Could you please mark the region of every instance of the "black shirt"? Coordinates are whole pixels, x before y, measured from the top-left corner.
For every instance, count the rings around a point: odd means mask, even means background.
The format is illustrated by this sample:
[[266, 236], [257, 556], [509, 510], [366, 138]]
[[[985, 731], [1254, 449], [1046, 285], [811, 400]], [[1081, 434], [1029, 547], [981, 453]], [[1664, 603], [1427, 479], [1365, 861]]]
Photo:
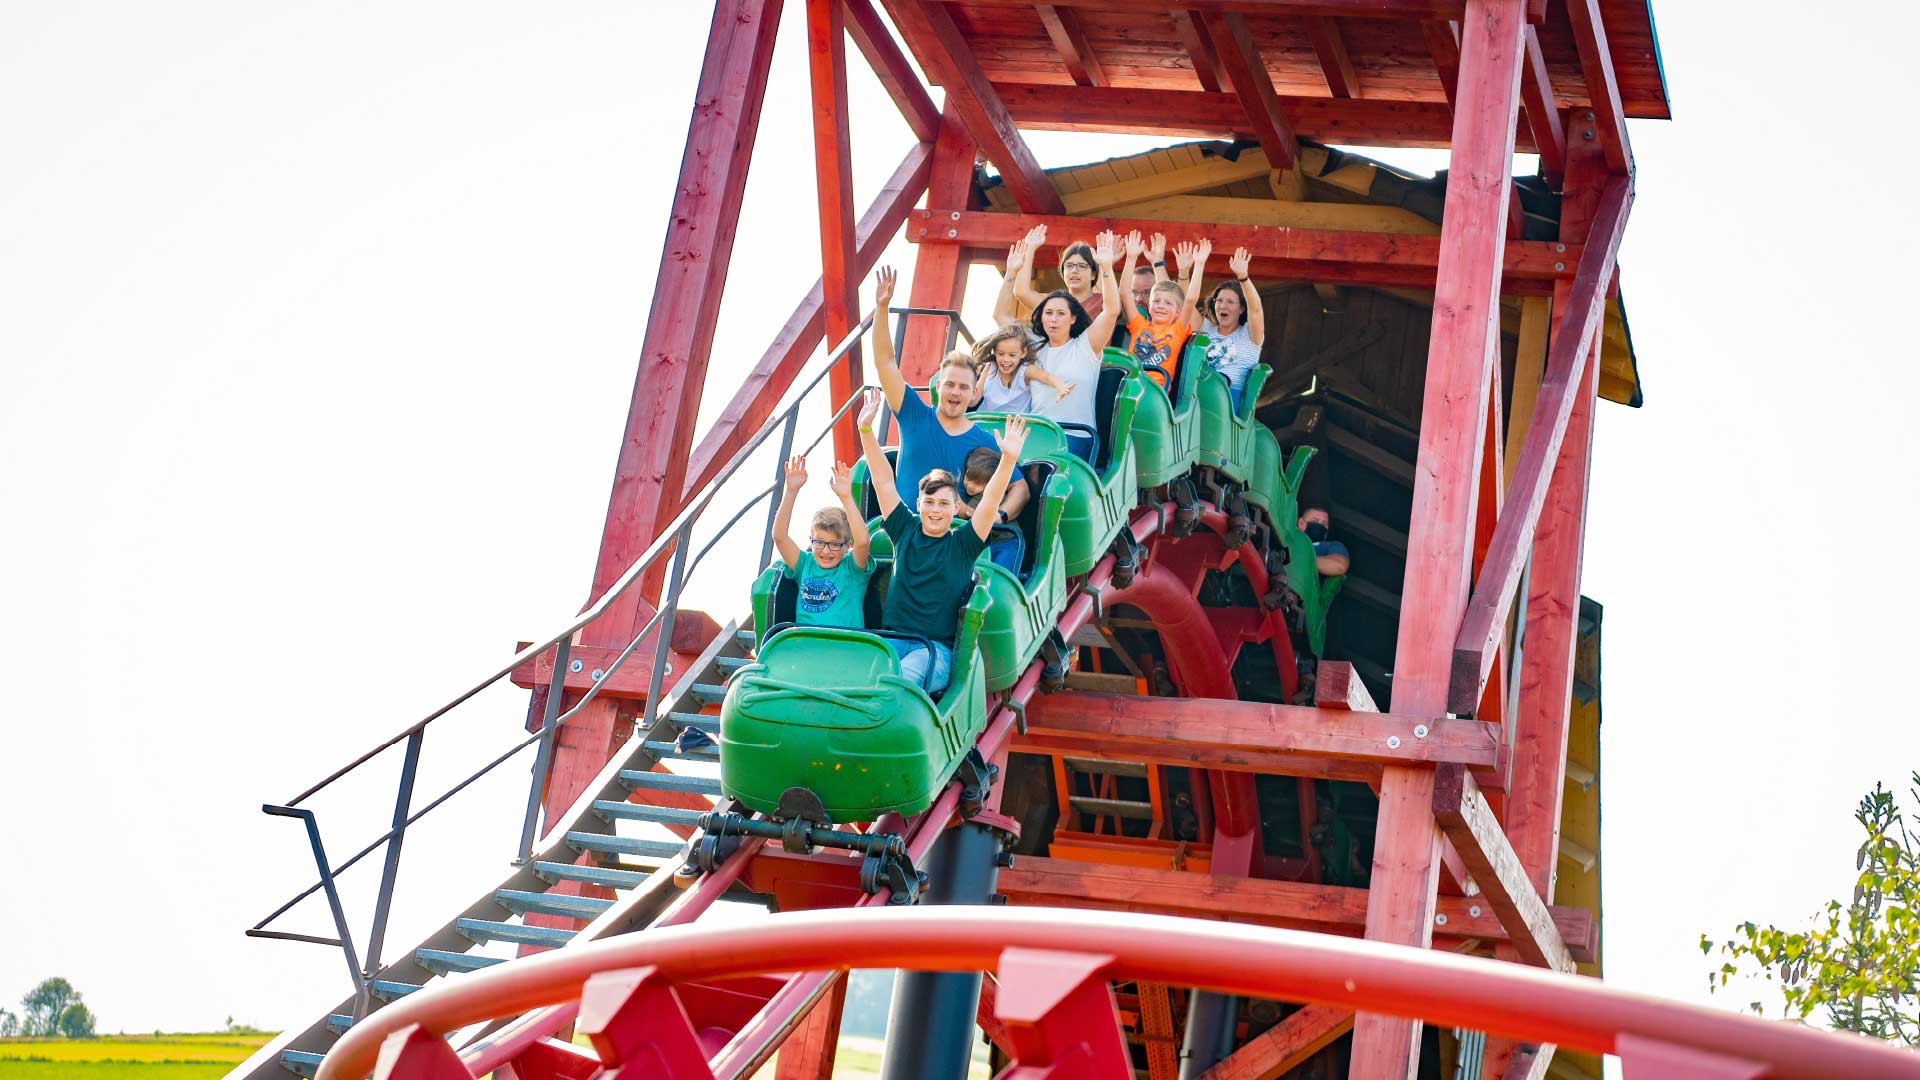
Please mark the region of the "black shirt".
[[884, 527], [894, 544], [894, 563], [883, 610], [882, 627], [888, 630], [919, 635], [951, 646], [957, 631], [960, 599], [971, 580], [975, 560], [986, 546], [970, 523], [956, 518], [953, 529], [939, 538], [928, 536], [921, 528], [920, 518], [901, 503], [885, 518]]

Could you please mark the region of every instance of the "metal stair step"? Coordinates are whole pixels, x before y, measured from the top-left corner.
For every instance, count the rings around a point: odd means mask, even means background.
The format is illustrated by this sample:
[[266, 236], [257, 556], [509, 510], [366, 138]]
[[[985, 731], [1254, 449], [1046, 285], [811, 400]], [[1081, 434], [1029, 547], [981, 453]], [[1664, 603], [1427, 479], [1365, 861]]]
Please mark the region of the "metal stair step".
[[617, 774], [621, 780], [632, 787], [637, 788], [717, 796], [722, 792], [718, 778], [641, 770], [622, 770]]
[[440, 975], [474, 971], [505, 962], [502, 958], [439, 950], [420, 949], [415, 952], [416, 962]]
[[754, 630], [749, 628], [736, 630], [736, 639], [745, 645], [751, 647], [756, 641], [756, 634]]
[[352, 1027], [355, 1021], [352, 1016], [345, 1014], [330, 1014], [327, 1021], [328, 1028], [336, 1034], [343, 1034]]
[[1069, 799], [1070, 808], [1078, 812], [1137, 820], [1152, 820], [1153, 809], [1150, 803], [1126, 800], [1108, 799], [1083, 796], [1074, 796]]
[[605, 817], [627, 820], [634, 820], [689, 827], [697, 827], [702, 812], [697, 810], [659, 806], [615, 800], [597, 800], [592, 804], [595, 811]]
[[521, 924], [462, 918], [455, 920], [454, 928], [467, 937], [482, 943], [497, 941], [555, 947], [566, 945], [576, 934], [574, 930], [531, 926]]
[[756, 662], [752, 658], [740, 657], [729, 657], [723, 656], [716, 658], [715, 663], [722, 672], [729, 676], [740, 669]]
[[725, 698], [728, 689], [724, 684], [702, 683], [694, 683], [690, 689], [688, 696], [705, 704], [720, 704]]
[[421, 985], [395, 981], [375, 980], [370, 985], [370, 989], [373, 995], [387, 1001], [392, 1001], [421, 989]]
[[[649, 872], [550, 862], [535, 862], [534, 869], [537, 875], [549, 882], [574, 881], [611, 888], [620, 889], [637, 887], [647, 879]], [[666, 842], [647, 841], [642, 843], [666, 845]], [[678, 853], [676, 844], [668, 854]], [[593, 835], [589, 834], [570, 834], [568, 840], [572, 841], [574, 835]]]
[[1149, 767], [1143, 763], [1099, 760], [1070, 757], [1066, 757], [1062, 760], [1070, 768], [1083, 773], [1124, 777], [1145, 778], [1149, 777]]
[[603, 898], [563, 894], [502, 889], [495, 892], [495, 899], [504, 906], [520, 914], [535, 913], [592, 919], [614, 905], [612, 900]]
[[647, 840], [600, 833], [576, 832], [567, 834], [567, 841], [571, 846], [584, 851], [596, 851], [664, 860], [676, 857], [682, 849], [682, 844], [676, 841]]
[[281, 1055], [281, 1062], [284, 1067], [298, 1075], [311, 1077], [315, 1075], [319, 1065], [324, 1058], [324, 1054], [292, 1050], [284, 1050]]
[[720, 717], [683, 712], [670, 712], [668, 718], [676, 729], [696, 728], [710, 735], [719, 735]]
[[717, 745], [706, 745], [682, 751], [673, 741], [654, 741], [650, 740], [643, 743], [643, 748], [658, 759], [665, 760], [675, 759], [696, 761], [717, 762], [719, 758], [719, 749]]

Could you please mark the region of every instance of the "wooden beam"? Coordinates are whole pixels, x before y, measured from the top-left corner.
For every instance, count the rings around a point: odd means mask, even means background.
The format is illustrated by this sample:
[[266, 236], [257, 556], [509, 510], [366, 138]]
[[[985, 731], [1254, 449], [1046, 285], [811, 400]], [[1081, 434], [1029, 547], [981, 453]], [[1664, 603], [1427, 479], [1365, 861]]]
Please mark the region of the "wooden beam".
[[[826, 337], [829, 342], [841, 342], [859, 322], [858, 284], [856, 264], [847, 88], [845, 15], [841, 0], [805, 0], [814, 154]], [[831, 407], [835, 408], [850, 399], [855, 388], [862, 385], [860, 351], [857, 346], [828, 372]], [[834, 460], [851, 463], [860, 453], [851, 414], [833, 428]]]
[[[1414, 487], [1415, 473], [1413, 464], [1386, 449], [1366, 441], [1363, 437], [1336, 424], [1329, 424], [1326, 429], [1327, 440], [1331, 445], [1381, 475], [1409, 488]], [[1400, 550], [1405, 551], [1407, 542], [1402, 534], [1399, 544]]]
[[1330, 92], [1334, 98], [1357, 98], [1361, 96], [1359, 79], [1348, 52], [1344, 37], [1336, 19], [1326, 16], [1317, 16], [1306, 19], [1307, 29]]
[[1065, 211], [1073, 215], [1089, 215], [1131, 203], [1180, 195], [1250, 179], [1265, 178], [1273, 169], [1263, 152], [1248, 150], [1236, 158], [1208, 155], [1196, 164], [1083, 189], [1062, 197]]
[[1564, 181], [1566, 161], [1566, 141], [1558, 105], [1554, 93], [1536, 28], [1530, 25], [1525, 30], [1525, 60], [1521, 88], [1526, 117], [1540, 161], [1541, 173], [1557, 191]]
[[[825, 336], [824, 285], [819, 279], [795, 310], [694, 451], [682, 500], [704, 488], [757, 432]], [[870, 272], [923, 193], [927, 192], [934, 152], [933, 144], [921, 143], [909, 151], [863, 215], [856, 230], [856, 276], [863, 277]]]
[[[1220, 225], [1205, 230], [1219, 250], [1246, 247], [1252, 255], [1254, 277], [1356, 284], [1434, 284], [1445, 253], [1445, 237], [1344, 231]], [[950, 245], [1001, 252], [1037, 224], [1049, 226], [1049, 252], [1075, 238], [1110, 228], [1122, 236], [1132, 229], [1167, 232], [1171, 241], [1180, 238], [1161, 221], [1103, 216], [1080, 217], [968, 212], [914, 211], [907, 225], [907, 240], [923, 246]], [[1501, 281], [1520, 296], [1546, 293], [1557, 278], [1574, 276], [1578, 248], [1542, 241], [1505, 243]], [[1497, 318], [1498, 302], [1488, 305]], [[1503, 249], [1495, 244], [1488, 255]]]
[[[1178, 0], [1177, 8], [1200, 12], [1228, 12], [1249, 15], [1297, 17], [1343, 17], [1391, 20], [1440, 19], [1460, 19], [1465, 9], [1465, 0]], [[1113, 13], [1163, 14], [1169, 6], [1166, 0], [1052, 0], [1057, 6], [1092, 7]], [[966, 0], [971, 8], [1025, 7], [1032, 0]], [[1525, 15], [1536, 24], [1544, 19], [1545, 0], [1526, 0]]]
[[1168, 13], [1176, 34], [1189, 57], [1202, 90], [1211, 93], [1221, 93], [1227, 89], [1227, 80], [1210, 37], [1194, 15], [1188, 11], [1175, 8]]
[[1561, 972], [1573, 972], [1575, 963], [1543, 901], [1472, 778], [1462, 766], [1442, 765], [1434, 769], [1433, 812], [1443, 832], [1450, 838], [1508, 935], [1509, 942], [1526, 962]]
[[1042, 3], [1034, 6], [1056, 50], [1060, 56], [1076, 86], [1095, 87], [1108, 85], [1108, 80], [1097, 56], [1090, 47], [1076, 11], [1061, 5]]
[[846, 14], [846, 27], [856, 46], [866, 58], [883, 87], [899, 108], [909, 127], [919, 141], [930, 143], [937, 137], [941, 113], [870, 0], [843, 0]]
[[1446, 762], [1486, 768], [1497, 763], [1497, 735], [1478, 722], [1229, 700], [1148, 697], [1075, 691], [1045, 695], [1030, 703], [1027, 732], [1018, 744], [1110, 760], [1180, 762], [1204, 762], [1209, 768], [1299, 775], [1292, 766], [1296, 758], [1408, 765]]
[[1325, 1005], [1308, 1005], [1300, 1008], [1278, 1024], [1248, 1041], [1228, 1057], [1203, 1073], [1200, 1080], [1274, 1080], [1302, 1064], [1352, 1029], [1355, 1015], [1351, 1010]]
[[[1499, 303], [1523, 46], [1524, 0], [1468, 0], [1462, 20], [1461, 67], [1425, 386], [1391, 704], [1394, 711], [1438, 717], [1445, 714], [1450, 666], [1446, 640], [1458, 625], [1471, 581], [1471, 547], [1493, 357], [1499, 349]], [[1435, 771], [1390, 766], [1383, 775], [1372, 872], [1367, 938], [1423, 948], [1431, 942], [1440, 860], [1440, 835], [1433, 810]], [[1350, 1073], [1373, 1080], [1412, 1077], [1418, 1064], [1420, 1021], [1364, 1012], [1356, 1022]]]
[[1502, 513], [1490, 545], [1487, 561], [1457, 633], [1449, 704], [1457, 712], [1470, 711], [1479, 699], [1505, 627], [1545, 498], [1547, 486], [1590, 360], [1591, 347], [1603, 327], [1607, 287], [1633, 198], [1631, 178], [1617, 175], [1608, 184], [1582, 256], [1566, 310], [1561, 312], [1535, 409], [1513, 478], [1511, 505]]
[[1265, 63], [1253, 38], [1245, 16], [1235, 11], [1204, 15], [1202, 20], [1212, 39], [1231, 88], [1238, 98], [1253, 128], [1255, 136], [1275, 168], [1293, 168], [1298, 151], [1298, 139], [1284, 113]]
[[1428, 50], [1450, 109], [1454, 107], [1457, 99], [1460, 61], [1458, 26], [1454, 22], [1435, 20], [1423, 23], [1422, 28]]
[[1613, 173], [1630, 175], [1634, 170], [1625, 117], [1598, 0], [1567, 0], [1566, 7], [1587, 88], [1593, 127], [1604, 153], [1608, 169]]
[[1516, 363], [1503, 457], [1504, 483], [1510, 489], [1527, 430], [1535, 410], [1548, 349], [1551, 303], [1548, 298], [1529, 298], [1522, 301], [1522, 311], [1516, 350]]
[[1135, 218], [1204, 224], [1225, 224], [1438, 236], [1440, 226], [1402, 207], [1359, 203], [1289, 202], [1263, 198], [1189, 195], [1175, 195], [1112, 206], [1112, 212]]
[[[936, 143], [926, 196], [926, 215], [946, 216], [967, 210], [973, 201], [977, 147], [958, 114], [957, 103], [950, 97], [944, 109], [940, 135]], [[931, 309], [959, 310], [964, 295], [968, 262], [965, 249], [941, 245], [923, 245], [917, 252], [907, 306]], [[950, 334], [947, 320], [931, 316], [908, 316], [898, 357], [904, 377], [912, 384], [923, 385], [940, 363]], [[997, 257], [1003, 258], [1006, 245], [1002, 245]]]
[[[996, 887], [1014, 905], [1045, 907], [1081, 907], [1196, 918], [1355, 937], [1363, 933], [1368, 905], [1368, 889], [1304, 882], [1224, 876], [1133, 864], [1091, 862], [1060, 858], [1022, 856], [998, 877]], [[1508, 932], [1483, 895], [1438, 897], [1435, 916], [1446, 916], [1441, 936], [1449, 941], [1474, 940], [1498, 943], [1508, 941]], [[1550, 908], [1556, 932], [1577, 960], [1588, 961], [1597, 947], [1597, 928], [1590, 910], [1576, 907]], [[782, 854], [773, 848], [764, 859]], [[849, 881], [857, 869], [848, 865]]]
[[1322, 661], [1318, 662], [1314, 691], [1316, 708], [1344, 712], [1378, 712], [1377, 707], [1352, 664], [1345, 661]]
[[886, 0], [886, 7], [906, 43], [930, 77], [945, 89], [949, 108], [953, 109], [985, 156], [997, 166], [1010, 193], [1026, 213], [1063, 213], [1060, 195], [1027, 146], [993, 85], [979, 66], [969, 46], [944, 5], [934, 0]]
[[831, 975], [831, 988], [815, 1002], [797, 1028], [779, 1047], [774, 1080], [831, 1080], [834, 1074], [838, 1039], [841, 1026], [848, 980], [845, 971]]

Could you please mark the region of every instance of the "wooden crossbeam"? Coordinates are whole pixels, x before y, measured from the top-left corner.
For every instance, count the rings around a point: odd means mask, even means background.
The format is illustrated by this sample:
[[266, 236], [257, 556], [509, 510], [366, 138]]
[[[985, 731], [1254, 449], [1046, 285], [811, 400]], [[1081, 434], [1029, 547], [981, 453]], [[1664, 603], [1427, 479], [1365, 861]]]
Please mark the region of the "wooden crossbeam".
[[1633, 166], [1624, 110], [1599, 5], [1599, 0], [1567, 0], [1566, 9], [1571, 23], [1598, 135], [1609, 171], [1619, 174], [1631, 174]]
[[1541, 164], [1541, 172], [1557, 191], [1564, 179], [1566, 164], [1566, 143], [1562, 122], [1536, 28], [1528, 25], [1525, 32], [1525, 55], [1521, 86], [1522, 99], [1526, 117]]
[[1274, 1080], [1302, 1064], [1352, 1029], [1355, 1016], [1352, 1010], [1326, 1005], [1309, 1005], [1301, 1008], [1276, 1025], [1246, 1043], [1201, 1075], [1201, 1080]]
[[[805, 0], [814, 153], [826, 339], [832, 342], [842, 341], [858, 322], [858, 276], [854, 270], [856, 242], [850, 152], [850, 116], [848, 112], [845, 13], [841, 0]], [[862, 385], [860, 352], [857, 347], [829, 373], [829, 387], [833, 402], [848, 401], [854, 388]], [[833, 446], [836, 461], [852, 461], [859, 451], [851, 415], [833, 428]]]
[[1539, 896], [1472, 777], [1461, 766], [1441, 765], [1434, 771], [1433, 813], [1442, 831], [1452, 840], [1489, 905], [1507, 932], [1509, 942], [1525, 961], [1561, 972], [1573, 972], [1575, 963], [1546, 904]]
[[1486, 561], [1456, 636], [1448, 705], [1454, 712], [1469, 712], [1478, 701], [1509, 615], [1551, 477], [1598, 330], [1604, 318], [1607, 289], [1633, 197], [1631, 178], [1619, 175], [1609, 182], [1575, 274], [1570, 303], [1558, 320], [1535, 410], [1513, 479], [1509, 504], [1495, 529]]
[[1204, 92], [1219, 93], [1226, 89], [1227, 81], [1221, 68], [1218, 55], [1208, 34], [1191, 12], [1176, 8], [1168, 13], [1176, 34], [1189, 57]]
[[1106, 86], [1108, 80], [1097, 56], [1090, 47], [1076, 11], [1062, 5], [1042, 3], [1034, 6], [1056, 50], [1060, 55], [1076, 85], [1088, 87]]
[[[1229, 12], [1270, 16], [1309, 17], [1314, 16], [1404, 20], [1427, 19], [1459, 20], [1467, 6], [1465, 0], [1177, 0], [1177, 7], [1197, 12]], [[1167, 13], [1168, 0], [1051, 0], [1056, 6], [1097, 7], [1106, 12], [1157, 15]], [[1545, 21], [1546, 0], [1524, 0], [1524, 18], [1535, 24]], [[968, 6], [979, 8], [1027, 6], [1032, 0], [967, 0]]]
[[[1433, 285], [1442, 256], [1444, 237], [1347, 231], [1220, 225], [1205, 230], [1219, 250], [1245, 246], [1252, 255], [1254, 277], [1375, 285]], [[1049, 226], [1049, 245], [1058, 245], [1109, 228], [1122, 235], [1131, 229], [1165, 232], [1171, 240], [1183, 238], [1164, 221], [1115, 217], [1013, 214], [973, 211], [954, 214], [915, 210], [907, 223], [907, 240], [920, 245], [957, 245], [987, 253], [1002, 252], [1037, 223]], [[1506, 293], [1523, 296], [1545, 294], [1556, 279], [1574, 276], [1578, 246], [1516, 240], [1505, 245], [1501, 281]]]
[[1298, 140], [1283, 110], [1269, 73], [1244, 15], [1231, 11], [1204, 14], [1202, 21], [1212, 39], [1231, 88], [1241, 102], [1257, 139], [1275, 168], [1289, 169], [1294, 167], [1298, 151]]
[[[1067, 213], [1075, 215], [1093, 214], [1136, 202], [1186, 194], [1190, 192], [1228, 185], [1238, 181], [1266, 177], [1272, 168], [1264, 154], [1255, 150], [1247, 150], [1236, 158], [1208, 155], [1196, 163], [1173, 169], [1091, 187], [1062, 196]], [[1057, 243], [1064, 245], [1069, 241], [1062, 237]]]
[[1457, 24], [1443, 20], [1432, 20], [1422, 24], [1424, 38], [1450, 110], [1457, 101], [1460, 60], [1460, 55]]
[[1023, 139], [995, 89], [978, 64], [971, 49], [944, 5], [933, 0], [885, 0], [885, 5], [902, 37], [929, 76], [946, 90], [948, 102], [983, 154], [999, 168], [1004, 183], [1022, 209], [1030, 213], [1061, 213], [1063, 208], [1057, 191]]
[[[1009, 898], [1009, 904], [1042, 907], [1082, 907], [1205, 919], [1355, 937], [1363, 933], [1368, 903], [1368, 889], [1306, 882], [1225, 876], [1148, 866], [1088, 862], [1062, 858], [1024, 856], [999, 874], [995, 889]], [[1485, 896], [1440, 896], [1434, 914], [1446, 920], [1435, 931], [1445, 948], [1469, 940], [1498, 944], [1508, 941], [1509, 933]], [[1598, 948], [1597, 927], [1590, 910], [1558, 906], [1548, 909], [1555, 931], [1576, 959], [1586, 961]], [[782, 857], [774, 848], [761, 859]], [[858, 869], [848, 864], [849, 882]]]
[[1316, 54], [1332, 95], [1336, 98], [1356, 98], [1361, 96], [1359, 80], [1337, 20], [1328, 16], [1317, 16], [1306, 19], [1306, 26]]
[[937, 137], [941, 113], [870, 0], [843, 0], [846, 13], [846, 29], [889, 95], [895, 102], [916, 138], [923, 142], [931, 142]]
[[[687, 472], [686, 495], [705, 486], [758, 431], [824, 337], [826, 324], [823, 283], [817, 279], [694, 451]], [[856, 228], [855, 277], [863, 277], [873, 268], [911, 210], [928, 188], [934, 146], [922, 142], [911, 149], [878, 193]]]
[[1351, 663], [1344, 661], [1320, 661], [1317, 667], [1314, 691], [1316, 707], [1323, 709], [1357, 712], [1379, 712], [1363, 682]]

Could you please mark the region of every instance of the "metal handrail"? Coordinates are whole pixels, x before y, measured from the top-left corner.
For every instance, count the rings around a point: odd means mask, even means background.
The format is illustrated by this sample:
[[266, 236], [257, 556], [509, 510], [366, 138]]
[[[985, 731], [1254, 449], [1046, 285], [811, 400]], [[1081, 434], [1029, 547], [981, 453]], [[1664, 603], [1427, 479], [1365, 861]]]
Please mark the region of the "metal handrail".
[[[662, 686], [672, 629], [682, 588], [711, 551], [763, 497], [775, 496], [768, 508], [768, 536], [785, 475], [778, 469], [773, 484], [754, 493], [733, 513], [690, 561], [687, 557], [694, 526], [723, 487], [778, 428], [782, 431], [781, 462], [791, 455], [800, 410], [810, 395], [871, 329], [874, 316], [870, 313], [831, 351], [821, 369], [802, 385], [787, 408], [769, 419], [725, 464], [612, 585], [563, 629], [539, 643], [520, 650], [502, 668], [282, 804], [263, 805], [267, 814], [303, 819], [320, 878], [247, 930], [249, 936], [341, 946], [355, 980], [355, 1016], [370, 1007], [370, 985], [377, 971], [404, 835], [411, 825], [530, 745], [539, 744], [519, 846], [518, 864], [529, 860], [556, 732], [596, 698], [608, 680], [658, 627], [650, 689]], [[412, 790], [425, 731], [432, 723], [549, 649], [555, 649], [553, 677], [540, 731], [529, 735], [414, 812], [411, 808]], [[299, 804], [402, 741], [408, 743], [390, 828], [337, 866], [327, 860], [316, 816]], [[573, 635], [599, 617], [670, 549], [674, 552], [666, 599], [573, 707], [559, 713]], [[385, 844], [387, 852], [364, 969], [359, 965], [336, 884], [339, 875]], [[324, 889], [339, 937], [335, 939], [265, 929], [302, 900]], [[903, 314], [939, 314], [949, 319], [948, 346], [959, 335], [974, 341], [957, 312], [941, 309], [893, 308]], [[804, 452], [815, 450], [861, 398], [858, 391], [835, 410]], [[663, 694], [649, 692], [648, 726], [658, 722]]]

